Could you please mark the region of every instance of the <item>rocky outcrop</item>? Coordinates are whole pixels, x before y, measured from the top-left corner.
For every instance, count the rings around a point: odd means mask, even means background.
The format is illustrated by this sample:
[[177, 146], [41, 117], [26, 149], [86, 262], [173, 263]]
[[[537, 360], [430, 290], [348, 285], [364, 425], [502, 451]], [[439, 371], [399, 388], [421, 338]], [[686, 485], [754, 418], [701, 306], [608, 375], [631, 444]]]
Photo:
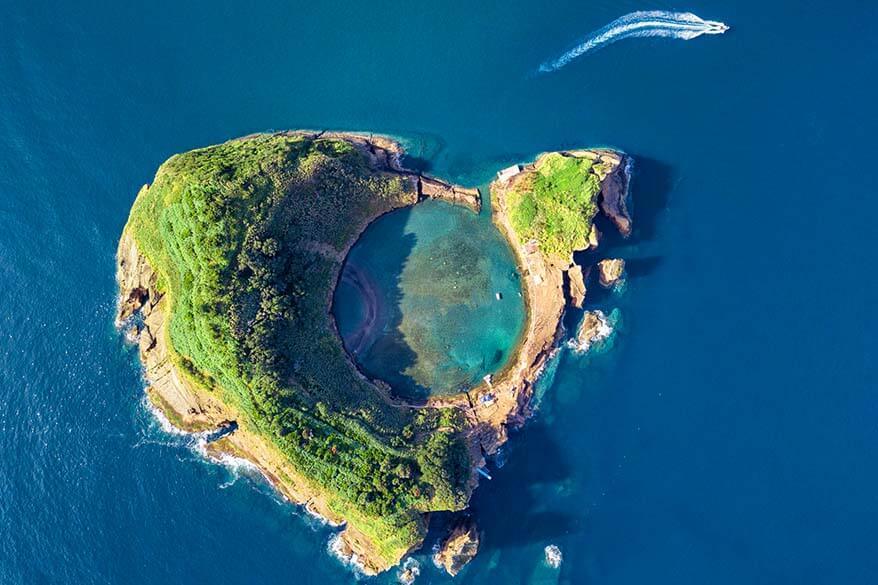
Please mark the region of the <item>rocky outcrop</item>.
[[[128, 338], [138, 343], [140, 356], [146, 378], [150, 384], [149, 392], [153, 402], [160, 406], [169, 420], [187, 431], [200, 431], [214, 428], [223, 421], [236, 418], [231, 416], [223, 416], [223, 408], [214, 400], [202, 400], [188, 388], [171, 360], [165, 340], [165, 313], [166, 297], [156, 288], [157, 276], [140, 251], [127, 229], [121, 239], [117, 254], [117, 276], [120, 292], [117, 314], [117, 325], [128, 330]], [[138, 311], [140, 315], [140, 322], [131, 322], [129, 318]]]
[[476, 524], [471, 518], [463, 518], [453, 525], [448, 535], [442, 542], [438, 551], [433, 555], [433, 560], [436, 565], [445, 569], [449, 575], [454, 576], [477, 554], [480, 540]]
[[461, 205], [470, 209], [477, 213], [481, 210], [481, 199], [478, 189], [470, 189], [452, 185], [436, 179], [424, 176], [419, 176], [418, 193], [421, 198], [431, 198], [444, 200], [457, 205]]
[[[156, 276], [151, 267], [139, 253], [136, 244], [127, 232], [120, 243], [117, 258], [117, 279], [121, 293], [118, 301], [116, 322], [118, 327], [127, 319], [142, 309], [149, 300], [149, 290], [155, 288]], [[153, 299], [155, 304], [159, 299]]]
[[609, 288], [617, 284], [623, 278], [625, 266], [625, 261], [621, 259], [604, 259], [597, 264], [599, 276], [599, 280], [602, 286]]
[[608, 172], [602, 179], [600, 199], [600, 207], [604, 214], [612, 220], [622, 235], [627, 238], [631, 234], [632, 220], [628, 210], [629, 183], [630, 177], [630, 158], [623, 154], [602, 152], [600, 161], [607, 165]]
[[412, 585], [420, 574], [420, 565], [414, 558], [408, 558], [398, 572], [397, 577], [398, 582], [403, 585]]
[[587, 351], [594, 344], [605, 340], [612, 334], [612, 329], [606, 316], [602, 311], [598, 310], [586, 311], [578, 328], [574, 343], [573, 341], [574, 348], [580, 351]]
[[579, 265], [574, 263], [567, 271], [568, 281], [568, 300], [571, 306], [581, 309], [584, 303], [587, 290], [586, 281], [588, 274], [588, 269], [584, 273], [583, 268]]
[[547, 545], [544, 550], [545, 559], [548, 566], [555, 569], [559, 568], [563, 560], [563, 556], [560, 548], [556, 545]]

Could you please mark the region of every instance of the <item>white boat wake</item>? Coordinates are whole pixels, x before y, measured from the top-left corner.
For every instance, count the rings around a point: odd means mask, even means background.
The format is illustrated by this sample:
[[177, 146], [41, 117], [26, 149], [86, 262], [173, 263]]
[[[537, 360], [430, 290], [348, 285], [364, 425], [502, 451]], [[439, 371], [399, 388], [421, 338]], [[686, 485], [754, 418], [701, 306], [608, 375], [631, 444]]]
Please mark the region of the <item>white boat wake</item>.
[[707, 34], [722, 34], [730, 28], [722, 22], [705, 20], [691, 13], [660, 11], [640, 11], [630, 13], [615, 20], [604, 27], [592, 33], [579, 44], [556, 59], [543, 63], [538, 70], [543, 73], [553, 72], [563, 67], [573, 60], [589, 52], [594, 51], [620, 40], [629, 38], [650, 37], [667, 37], [688, 40]]

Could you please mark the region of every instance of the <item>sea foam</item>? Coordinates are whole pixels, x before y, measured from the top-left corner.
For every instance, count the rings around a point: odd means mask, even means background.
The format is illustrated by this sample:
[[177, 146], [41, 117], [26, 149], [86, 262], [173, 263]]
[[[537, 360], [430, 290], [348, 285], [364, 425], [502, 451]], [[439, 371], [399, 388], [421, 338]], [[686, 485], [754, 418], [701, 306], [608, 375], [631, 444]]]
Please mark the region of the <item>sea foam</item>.
[[539, 68], [539, 72], [546, 73], [555, 71], [565, 66], [573, 60], [589, 52], [594, 51], [620, 40], [629, 38], [652, 37], [664, 37], [688, 40], [707, 34], [721, 34], [730, 28], [722, 22], [705, 20], [691, 13], [685, 12], [653, 11], [639, 11], [630, 13], [615, 20], [590, 34], [578, 44], [557, 58], [543, 63]]
[[549, 545], [544, 548], [545, 562], [551, 567], [556, 569], [560, 567], [563, 561], [563, 556], [560, 548], [556, 545]]
[[365, 575], [363, 563], [356, 554], [351, 551], [344, 542], [341, 537], [341, 533], [334, 533], [327, 542], [327, 551], [345, 566], [352, 570], [356, 579], [358, 579]]
[[397, 573], [397, 581], [403, 585], [412, 585], [416, 579], [420, 574], [420, 564], [413, 558], [409, 557], [401, 566]]

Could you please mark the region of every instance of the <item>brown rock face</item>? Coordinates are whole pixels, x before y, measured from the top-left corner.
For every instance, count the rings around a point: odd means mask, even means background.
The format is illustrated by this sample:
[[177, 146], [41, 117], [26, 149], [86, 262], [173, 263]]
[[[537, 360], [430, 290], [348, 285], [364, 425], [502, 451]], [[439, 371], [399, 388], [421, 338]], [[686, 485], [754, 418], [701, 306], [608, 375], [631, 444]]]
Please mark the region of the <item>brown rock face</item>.
[[616, 284], [622, 278], [625, 267], [625, 261], [621, 259], [605, 259], [598, 263], [599, 278], [601, 285], [608, 288]]
[[118, 318], [120, 321], [128, 318], [142, 308], [144, 304], [148, 299], [149, 295], [147, 289], [142, 287], [137, 287], [130, 290], [127, 298], [120, 298], [119, 303], [119, 313]]
[[592, 344], [605, 340], [612, 332], [612, 331], [603, 312], [599, 310], [586, 312], [578, 329], [576, 337], [576, 348], [580, 351], [586, 351], [590, 348]]
[[[120, 294], [116, 321], [119, 326], [127, 327], [126, 336], [129, 340], [138, 343], [141, 361], [144, 366], [146, 379], [150, 382], [149, 395], [162, 404], [162, 410], [175, 425], [186, 431], [200, 431], [214, 428], [223, 421], [234, 418], [211, 400], [202, 400], [190, 390], [172, 364], [165, 339], [165, 314], [167, 299], [157, 288], [157, 275], [138, 249], [131, 235], [127, 231], [123, 233], [117, 253], [117, 280], [119, 284]], [[127, 318], [140, 311], [142, 325], [132, 326], [126, 323]]]
[[585, 280], [588, 273], [584, 274], [581, 265], [573, 264], [567, 271], [569, 282], [569, 303], [576, 308], [582, 308], [585, 298], [587, 290]]
[[451, 576], [455, 576], [478, 552], [479, 542], [479, 536], [475, 522], [470, 518], [464, 518], [456, 523], [452, 528], [450, 533], [442, 543], [439, 550], [433, 557], [434, 562], [445, 569]]
[[[117, 278], [121, 292], [118, 303], [116, 321], [118, 325], [143, 308], [149, 300], [149, 290], [155, 286], [156, 276], [152, 269], [140, 255], [132, 239], [126, 235], [120, 244], [118, 257]], [[159, 300], [155, 298], [152, 306]]]
[[613, 169], [602, 182], [600, 206], [604, 214], [612, 220], [622, 235], [627, 238], [631, 232], [632, 221], [628, 209], [629, 160], [627, 156], [616, 154], [612, 155], [604, 155], [601, 160], [614, 163]]

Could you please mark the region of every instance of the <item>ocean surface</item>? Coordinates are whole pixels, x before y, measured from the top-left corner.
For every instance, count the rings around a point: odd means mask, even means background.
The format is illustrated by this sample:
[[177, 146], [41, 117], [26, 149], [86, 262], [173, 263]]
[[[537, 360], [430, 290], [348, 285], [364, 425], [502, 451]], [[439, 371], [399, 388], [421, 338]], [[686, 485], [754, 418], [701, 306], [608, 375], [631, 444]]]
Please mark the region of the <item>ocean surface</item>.
[[[431, 173], [462, 184], [483, 185], [500, 168], [546, 150], [595, 145], [617, 146], [635, 156], [635, 229], [630, 241], [609, 241], [604, 253], [629, 259], [629, 281], [623, 294], [596, 294], [590, 302], [622, 314], [612, 349], [583, 356], [564, 351], [542, 381], [539, 413], [509, 444], [472, 501], [484, 536], [480, 556], [453, 581], [465, 584], [870, 584], [878, 582], [877, 402], [875, 361], [877, 180], [874, 171], [878, 59], [877, 6], [858, 0], [823, 2], [690, 0], [686, 5], [640, 0], [403, 3], [301, 2], [58, 2], [3, 0], [0, 11], [0, 584], [316, 584], [353, 582], [357, 576], [325, 551], [333, 531], [282, 501], [245, 467], [208, 464], [188, 438], [166, 433], [145, 408], [137, 357], [113, 328], [115, 245], [137, 191], [171, 154], [257, 131], [292, 128], [362, 129], [402, 136]], [[733, 26], [727, 34], [693, 39], [629, 38], [581, 56], [551, 74], [536, 71], [621, 15], [640, 10], [683, 10]], [[423, 554], [418, 584], [450, 583]], [[542, 549], [553, 543], [564, 553], [559, 570], [546, 566]], [[393, 583], [393, 571], [366, 583]]]

